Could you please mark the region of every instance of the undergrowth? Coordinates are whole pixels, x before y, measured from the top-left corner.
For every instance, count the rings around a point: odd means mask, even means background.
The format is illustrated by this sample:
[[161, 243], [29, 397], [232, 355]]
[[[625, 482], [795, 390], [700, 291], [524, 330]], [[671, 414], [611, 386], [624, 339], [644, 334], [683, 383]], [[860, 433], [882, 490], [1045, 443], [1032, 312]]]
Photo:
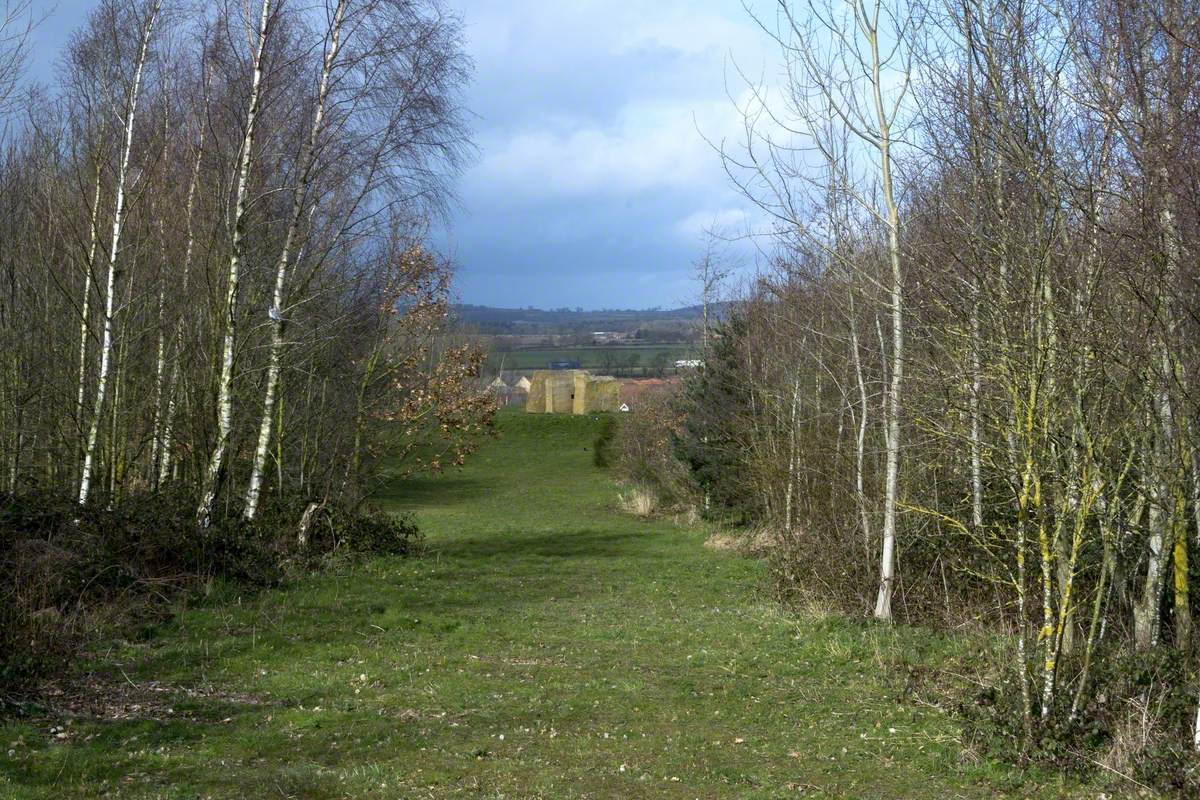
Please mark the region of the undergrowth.
[[327, 503], [312, 504], [303, 542], [297, 526], [310, 506], [300, 498], [288, 498], [268, 505], [254, 522], [243, 519], [237, 509], [225, 509], [210, 528], [200, 531], [194, 521], [195, 498], [185, 492], [169, 490], [133, 496], [110, 504], [103, 498], [81, 509], [69, 498], [41, 491], [0, 495], [0, 698], [19, 697], [44, 680], [64, 676], [87, 645], [102, 636], [130, 631], [171, 614], [177, 600], [216, 579], [251, 588], [276, 585], [290, 575], [320, 569], [334, 559], [369, 554], [411, 554], [420, 546], [420, 533], [408, 518]]

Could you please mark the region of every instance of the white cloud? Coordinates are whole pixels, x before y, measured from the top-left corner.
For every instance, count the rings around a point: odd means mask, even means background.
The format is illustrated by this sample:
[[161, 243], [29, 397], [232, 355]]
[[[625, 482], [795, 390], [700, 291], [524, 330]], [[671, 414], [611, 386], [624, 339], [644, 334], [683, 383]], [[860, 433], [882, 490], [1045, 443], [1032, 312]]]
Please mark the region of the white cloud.
[[[575, 126], [551, 125], [514, 134], [509, 138], [484, 145], [484, 158], [468, 179], [477, 188], [490, 187], [507, 195], [570, 196], [628, 194], [661, 189], [717, 188], [723, 185], [719, 158], [697, 128], [699, 116], [682, 106], [640, 105], [625, 108], [618, 119], [606, 126]], [[733, 108], [728, 108], [724, 119], [710, 108], [704, 117], [725, 129], [734, 121]]]
[[[736, 136], [740, 116], [725, 94], [728, 54], [759, 59], [763, 39], [739, 3], [722, 0], [577, 0], [567, 3], [544, 0], [515, 0], [501, 5], [481, 0], [462, 0], [472, 48], [487, 89], [480, 99], [492, 124], [480, 131], [482, 160], [467, 178], [467, 190], [510, 198], [603, 196], [665, 189], [722, 192], [728, 187], [718, 156], [708, 142]], [[499, 96], [521, 99], [526, 113], [492, 103]]]
[[[739, 80], [730, 67], [730, 56], [757, 76], [770, 49], [737, 0], [507, 0], [451, 0], [464, 14], [469, 49], [476, 62], [477, 81], [471, 91], [471, 106], [479, 115], [480, 160], [462, 181], [464, 261], [488, 265], [489, 274], [518, 274], [564, 258], [574, 259], [582, 286], [592, 273], [638, 275], [638, 280], [600, 281], [613, 300], [590, 296], [593, 303], [637, 304], [652, 301], [668, 304], [684, 299], [694, 257], [706, 226], [752, 228], [751, 210], [729, 183], [719, 156], [709, 142], [738, 141], [743, 119], [725, 93], [727, 77], [735, 88]], [[541, 276], [529, 291], [553, 293]]]

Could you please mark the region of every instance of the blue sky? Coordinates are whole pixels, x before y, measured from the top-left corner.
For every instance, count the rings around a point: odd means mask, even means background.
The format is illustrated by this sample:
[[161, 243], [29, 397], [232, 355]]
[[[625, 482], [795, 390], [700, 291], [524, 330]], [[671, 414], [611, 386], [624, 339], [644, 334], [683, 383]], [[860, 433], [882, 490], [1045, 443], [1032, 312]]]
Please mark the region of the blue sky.
[[[757, 76], [770, 56], [767, 42], [735, 0], [446, 0], [464, 19], [468, 51], [475, 62], [475, 79], [466, 96], [480, 153], [456, 186], [459, 205], [447, 230], [437, 237], [459, 266], [457, 292], [461, 301], [489, 305], [588, 308], [674, 306], [695, 302], [698, 291], [692, 279], [692, 264], [703, 247], [703, 229], [715, 222], [731, 230], [743, 224], [751, 208], [727, 183], [719, 159], [706, 141], [738, 136], [739, 117], [727, 94], [726, 79], [738, 90], [730, 59]], [[92, 4], [91, 0], [34, 1], [54, 12], [37, 34], [36, 74], [45, 75], [68, 34]], [[742, 246], [747, 261], [754, 260], [750, 246]]]

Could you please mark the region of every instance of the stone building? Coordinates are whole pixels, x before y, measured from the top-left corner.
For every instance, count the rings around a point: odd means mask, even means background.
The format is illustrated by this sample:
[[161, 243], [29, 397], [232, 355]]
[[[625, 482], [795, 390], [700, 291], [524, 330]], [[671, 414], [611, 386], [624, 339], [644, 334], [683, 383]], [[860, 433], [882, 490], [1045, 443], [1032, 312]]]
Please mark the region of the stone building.
[[580, 414], [617, 411], [620, 404], [620, 384], [615, 378], [604, 376], [594, 376], [584, 370], [545, 370], [533, 372], [525, 410], [530, 413], [547, 413]]

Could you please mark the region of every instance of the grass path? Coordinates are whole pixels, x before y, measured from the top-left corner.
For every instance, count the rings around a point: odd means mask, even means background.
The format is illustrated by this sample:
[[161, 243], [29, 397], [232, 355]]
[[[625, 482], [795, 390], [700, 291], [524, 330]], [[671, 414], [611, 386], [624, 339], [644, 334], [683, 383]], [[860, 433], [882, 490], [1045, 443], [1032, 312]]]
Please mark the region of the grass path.
[[902, 703], [891, 666], [900, 661], [937, 662], [954, 644], [922, 632], [787, 618], [762, 596], [760, 567], [753, 561], [704, 549], [703, 534], [660, 522], [641, 522], [616, 513], [614, 483], [591, 465], [592, 420], [503, 415], [500, 437], [457, 474], [397, 483], [380, 499], [390, 508], [412, 512], [429, 536], [430, 553], [420, 560], [385, 559], [247, 598], [232, 597], [191, 610], [147, 643], [123, 645], [100, 657], [101, 668], [124, 677], [128, 696], [112, 703], [106, 718], [0, 726], [0, 797], [329, 798], [958, 798], [1067, 796], [1064, 790], [984, 761], [963, 762], [952, 722], [934, 710]]

